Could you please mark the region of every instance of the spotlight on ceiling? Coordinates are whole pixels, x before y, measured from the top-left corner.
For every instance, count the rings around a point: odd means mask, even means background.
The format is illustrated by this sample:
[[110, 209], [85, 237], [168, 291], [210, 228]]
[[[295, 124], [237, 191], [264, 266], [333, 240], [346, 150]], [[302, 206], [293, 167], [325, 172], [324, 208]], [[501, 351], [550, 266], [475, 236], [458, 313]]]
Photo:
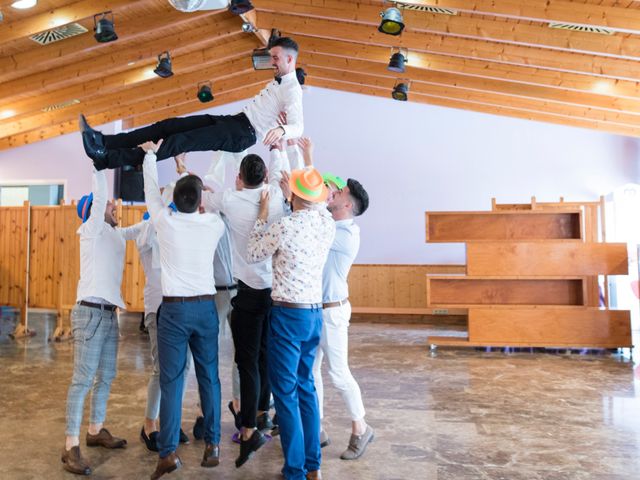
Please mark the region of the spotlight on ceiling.
[[163, 78], [169, 77], [173, 75], [170, 55], [168, 51], [166, 51], [158, 55], [158, 61], [157, 66], [154, 70], [155, 74]]
[[198, 84], [198, 88], [197, 97], [200, 102], [205, 103], [209, 102], [214, 100], [214, 97], [212, 93], [212, 86], [211, 82], [203, 82]]
[[37, 4], [37, 0], [17, 0], [19, 1], [14, 1], [11, 5], [11, 7], [18, 9], [28, 9], [33, 7]]
[[391, 55], [387, 69], [394, 72], [403, 73], [405, 72], [405, 63], [408, 63], [408, 53], [406, 49], [400, 49], [399, 47], [395, 53], [392, 49], [392, 55]]
[[[102, 13], [94, 15], [94, 36], [96, 40], [100, 43], [105, 43], [114, 41], [118, 39], [118, 37], [114, 29], [113, 13], [110, 11]], [[111, 16], [111, 19], [107, 18], [107, 14]], [[97, 17], [101, 17], [99, 21]]]
[[242, 31], [246, 33], [255, 33], [257, 30], [255, 26], [250, 22], [244, 22], [242, 25]]
[[380, 13], [382, 20], [379, 27], [378, 26], [378, 31], [387, 34], [396, 36], [401, 34], [404, 28], [403, 18], [400, 9], [395, 7], [391, 7]]
[[250, 0], [231, 0], [228, 8], [231, 13], [237, 15], [245, 14], [249, 11], [254, 9], [254, 8]]
[[391, 94], [392, 98], [399, 101], [408, 101], [409, 83], [411, 83], [407, 80], [398, 80], [395, 85]]
[[259, 48], [253, 50], [252, 57], [253, 66], [255, 70], [272, 70], [273, 66], [271, 62], [271, 57], [268, 48]]

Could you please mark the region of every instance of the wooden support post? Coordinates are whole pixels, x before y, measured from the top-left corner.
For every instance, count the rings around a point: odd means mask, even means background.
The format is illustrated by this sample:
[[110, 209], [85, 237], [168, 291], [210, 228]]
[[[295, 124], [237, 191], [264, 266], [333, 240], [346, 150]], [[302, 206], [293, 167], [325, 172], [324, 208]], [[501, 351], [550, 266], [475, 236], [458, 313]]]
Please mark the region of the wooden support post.
[[20, 311], [20, 321], [13, 332], [10, 336], [14, 339], [33, 336], [35, 335], [35, 331], [30, 330], [28, 327], [29, 288], [29, 263], [30, 241], [30, 230], [31, 208], [29, 201], [24, 201], [24, 210], [22, 219], [21, 232], [22, 240], [21, 244], [20, 255], [23, 260], [24, 276], [25, 282], [23, 299], [21, 300]]

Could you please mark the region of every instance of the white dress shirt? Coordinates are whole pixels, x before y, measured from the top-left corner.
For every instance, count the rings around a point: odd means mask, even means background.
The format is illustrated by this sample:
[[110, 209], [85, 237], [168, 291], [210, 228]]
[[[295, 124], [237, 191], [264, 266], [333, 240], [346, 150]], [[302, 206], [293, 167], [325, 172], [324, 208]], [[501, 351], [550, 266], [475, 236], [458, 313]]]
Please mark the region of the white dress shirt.
[[225, 230], [219, 242], [215, 252], [214, 261], [214, 278], [216, 287], [228, 287], [233, 285], [236, 283], [233, 276], [233, 263], [231, 241], [228, 224], [225, 216], [221, 215], [221, 217], [225, 225]]
[[247, 261], [258, 262], [273, 256], [273, 279], [272, 300], [294, 303], [322, 303], [322, 274], [324, 265], [335, 234], [335, 223], [327, 210], [299, 210], [269, 226], [262, 220], [256, 221], [247, 246]]
[[348, 298], [348, 286], [347, 279], [349, 271], [358, 252], [360, 243], [360, 228], [355, 223], [353, 219], [347, 219], [336, 221], [336, 232], [334, 240], [331, 246], [323, 272], [323, 303], [337, 302]]
[[145, 156], [143, 165], [144, 169], [144, 187], [147, 206], [153, 223], [157, 233], [160, 250], [161, 278], [162, 291], [164, 296], [188, 297], [215, 293], [213, 270], [214, 253], [219, 240], [224, 231], [224, 225], [218, 214], [197, 212], [191, 213], [173, 212], [165, 207], [159, 191], [156, 161], [156, 155], [150, 151]]
[[228, 189], [222, 192], [211, 193], [203, 191], [205, 208], [209, 211], [221, 211], [226, 217], [228, 226], [230, 230], [233, 256], [233, 276], [250, 287], [256, 289], [272, 288], [272, 270], [271, 259], [266, 257], [261, 261], [251, 264], [247, 263], [245, 255], [250, 234], [254, 226], [258, 215], [261, 193], [267, 189], [270, 193], [268, 225], [284, 216], [284, 201], [280, 188], [270, 183], [251, 189], [234, 190]]
[[77, 302], [83, 300], [95, 303], [115, 305], [121, 308], [125, 307], [121, 294], [121, 283], [123, 274], [126, 240], [133, 240], [139, 235], [140, 225], [123, 228], [115, 228], [104, 221], [107, 202], [107, 183], [105, 171], [93, 171], [92, 190], [94, 196], [90, 215], [87, 221], [80, 226], [77, 232], [80, 237], [80, 277], [77, 288]]
[[142, 222], [142, 227], [140, 233], [136, 239], [136, 244], [145, 275], [144, 300], [145, 316], [151, 313], [156, 313], [162, 301], [161, 272], [159, 246], [155, 229], [151, 221], [147, 220]]
[[274, 78], [243, 110], [256, 132], [257, 141], [261, 142], [265, 137], [268, 131], [279, 126], [278, 119], [280, 112], [285, 112], [287, 117], [287, 125], [282, 125], [284, 132], [283, 139], [297, 138], [303, 135], [303, 127], [302, 89], [294, 71], [282, 76], [280, 85]]

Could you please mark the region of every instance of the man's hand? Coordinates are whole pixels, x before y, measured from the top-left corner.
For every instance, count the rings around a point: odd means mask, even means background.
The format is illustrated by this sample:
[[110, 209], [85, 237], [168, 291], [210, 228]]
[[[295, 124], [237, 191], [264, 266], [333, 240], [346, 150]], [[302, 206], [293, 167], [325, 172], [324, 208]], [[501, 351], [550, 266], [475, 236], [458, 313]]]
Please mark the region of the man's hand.
[[186, 153], [181, 153], [177, 155], [174, 158], [176, 165], [176, 170], [179, 175], [181, 175], [187, 171], [186, 167], [184, 162], [186, 158]]
[[284, 136], [284, 128], [280, 126], [276, 127], [276, 128], [269, 130], [263, 142], [264, 146], [270, 146], [279, 140]]
[[286, 125], [287, 123], [287, 116], [285, 112], [283, 111], [279, 113], [278, 118], [277, 120], [279, 125]]
[[150, 141], [145, 142], [139, 145], [139, 147], [145, 151], [145, 153], [149, 151], [153, 151], [155, 154], [158, 151], [164, 139], [160, 139], [157, 143]]
[[284, 151], [285, 147], [284, 145], [284, 141], [281, 139], [271, 145], [270, 150], [272, 150], [276, 149], [280, 151]]
[[289, 184], [290, 174], [286, 171], [284, 170], [280, 172], [282, 175], [279, 184], [283, 194], [284, 198], [289, 202], [291, 201], [291, 190]]
[[313, 166], [313, 159], [314, 145], [309, 137], [302, 137], [298, 139], [298, 144], [302, 151], [305, 166]]
[[258, 215], [258, 219], [266, 222], [268, 217], [269, 209], [269, 202], [270, 196], [269, 191], [265, 189], [261, 192], [259, 211]]

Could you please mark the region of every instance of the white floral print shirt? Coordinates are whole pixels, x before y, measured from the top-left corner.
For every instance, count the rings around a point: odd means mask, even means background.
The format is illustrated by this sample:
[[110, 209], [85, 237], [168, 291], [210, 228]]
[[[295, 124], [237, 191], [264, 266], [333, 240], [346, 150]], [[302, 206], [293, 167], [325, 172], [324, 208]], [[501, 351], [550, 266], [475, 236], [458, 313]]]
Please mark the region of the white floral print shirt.
[[297, 210], [289, 216], [282, 218], [268, 227], [264, 221], [257, 220], [251, 233], [247, 247], [247, 261], [252, 264], [273, 255], [273, 277], [272, 300], [294, 303], [322, 303], [322, 275], [327, 256], [335, 235], [335, 223], [327, 210]]

